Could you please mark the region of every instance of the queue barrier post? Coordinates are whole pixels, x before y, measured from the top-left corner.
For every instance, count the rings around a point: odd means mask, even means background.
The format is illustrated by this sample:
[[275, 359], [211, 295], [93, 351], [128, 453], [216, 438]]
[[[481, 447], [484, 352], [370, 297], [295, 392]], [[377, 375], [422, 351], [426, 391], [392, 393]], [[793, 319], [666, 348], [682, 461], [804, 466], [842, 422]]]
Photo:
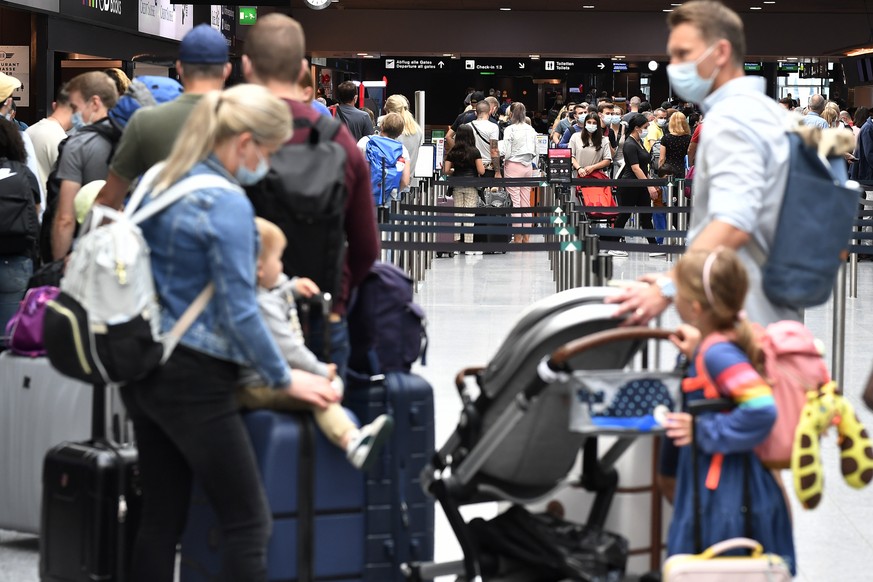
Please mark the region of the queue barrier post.
[[[390, 261], [396, 266], [403, 268], [402, 259], [402, 251], [393, 250], [389, 252], [391, 256]], [[390, 213], [396, 215], [399, 211], [399, 201], [391, 200], [389, 203]], [[402, 233], [395, 231], [390, 232], [390, 241], [395, 242], [402, 242]]]
[[833, 313], [832, 361], [832, 376], [838, 386], [844, 386], [845, 340], [846, 296], [846, 279], [847, 273], [846, 265], [842, 264], [836, 278], [833, 293], [834, 306]]
[[[671, 179], [666, 186], [667, 190], [667, 207], [672, 209], [674, 206], [674, 201], [675, 185], [673, 180]], [[666, 214], [666, 227], [668, 231], [673, 230], [673, 219], [674, 215], [671, 211]], [[669, 245], [676, 244], [678, 238], [671, 236], [664, 237], [664, 241]], [[673, 253], [671, 252], [667, 254], [666, 259], [669, 263], [673, 261]]]

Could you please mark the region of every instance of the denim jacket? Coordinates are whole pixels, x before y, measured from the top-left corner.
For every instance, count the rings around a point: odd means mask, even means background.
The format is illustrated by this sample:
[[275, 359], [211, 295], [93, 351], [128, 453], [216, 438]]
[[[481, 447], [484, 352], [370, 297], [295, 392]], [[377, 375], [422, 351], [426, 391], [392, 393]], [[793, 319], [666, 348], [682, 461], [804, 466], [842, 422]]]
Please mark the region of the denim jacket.
[[[204, 311], [181, 338], [182, 345], [214, 357], [254, 367], [270, 386], [278, 387], [290, 383], [290, 370], [260, 315], [256, 295], [256, 264], [259, 242], [254, 222], [254, 212], [249, 199], [235, 191], [211, 188], [194, 192], [141, 224], [143, 234], [150, 247], [153, 274], [161, 308], [161, 331], [167, 332], [208, 283], [215, 283], [215, 294]], [[236, 182], [217, 160], [211, 157], [193, 168], [188, 175], [215, 173]], [[147, 195], [144, 205], [151, 199]]]

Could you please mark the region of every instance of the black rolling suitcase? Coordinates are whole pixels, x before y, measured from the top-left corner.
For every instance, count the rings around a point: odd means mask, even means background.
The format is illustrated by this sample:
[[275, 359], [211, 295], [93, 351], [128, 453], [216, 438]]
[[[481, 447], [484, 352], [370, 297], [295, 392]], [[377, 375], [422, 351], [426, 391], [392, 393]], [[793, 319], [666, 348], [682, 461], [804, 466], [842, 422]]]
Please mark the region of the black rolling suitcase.
[[434, 453], [434, 410], [433, 391], [428, 381], [415, 374], [397, 371], [371, 377], [351, 373], [344, 402], [358, 417], [362, 424], [371, 422], [380, 414], [389, 413], [394, 419], [394, 430], [379, 459], [367, 474], [365, 503], [366, 507], [366, 540], [364, 582], [401, 582], [406, 579], [401, 572], [400, 565], [407, 562], [431, 561], [434, 553], [434, 501], [423, 491], [419, 475]]
[[128, 578], [127, 571], [141, 512], [141, 490], [139, 486], [137, 450], [131, 445], [117, 445], [106, 438], [106, 387], [95, 386], [92, 408], [92, 439], [85, 442], [65, 442], [49, 450], [44, 460], [40, 550], [40, 575], [42, 582], [122, 582]]
[[[512, 204], [505, 190], [492, 193], [489, 189], [485, 189], [485, 193], [480, 192], [480, 208], [511, 208]], [[506, 244], [511, 241], [513, 235], [507, 234], [486, 234], [480, 233], [474, 235], [474, 243], [501, 243]], [[506, 217], [506, 223], [487, 224], [483, 226], [500, 227], [506, 227], [510, 228], [516, 225], [512, 221], [513, 215], [486, 214], [481, 212], [476, 212], [475, 216]]]

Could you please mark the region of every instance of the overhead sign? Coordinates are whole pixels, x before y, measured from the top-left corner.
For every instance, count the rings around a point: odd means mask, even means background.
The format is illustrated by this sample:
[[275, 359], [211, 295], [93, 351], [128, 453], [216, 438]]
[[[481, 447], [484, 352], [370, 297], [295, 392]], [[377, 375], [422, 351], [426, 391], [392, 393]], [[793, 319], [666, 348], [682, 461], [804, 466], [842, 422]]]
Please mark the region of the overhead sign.
[[111, 25], [132, 30], [138, 30], [138, 16], [141, 0], [67, 0], [60, 3], [60, 14], [94, 23]]
[[30, 46], [0, 46], [0, 72], [7, 74], [21, 81], [22, 86], [14, 91], [12, 95], [17, 107], [29, 107], [29, 97], [30, 89], [29, 72], [30, 74], [29, 62]]
[[27, 6], [29, 8], [34, 9], [38, 9], [56, 13], [59, 11], [59, 0], [7, 0], [9, 3]]
[[760, 72], [763, 68], [763, 64], [760, 62], [744, 62], [744, 72]]
[[413, 57], [409, 58], [386, 58], [384, 61], [384, 68], [391, 70], [441, 70], [445, 68], [447, 59], [425, 58], [418, 58]]
[[625, 62], [614, 62], [613, 65], [612, 69], [613, 73], [622, 72], [627, 72], [628, 70], [628, 64]]
[[189, 4], [173, 4], [168, 0], [139, 0], [138, 23], [139, 32], [153, 35], [172, 40], [181, 40], [187, 32], [193, 29], [193, 7]]
[[566, 60], [544, 60], [544, 71], [552, 71], [561, 72], [559, 71], [569, 72], [574, 70], [576, 65], [576, 61]]

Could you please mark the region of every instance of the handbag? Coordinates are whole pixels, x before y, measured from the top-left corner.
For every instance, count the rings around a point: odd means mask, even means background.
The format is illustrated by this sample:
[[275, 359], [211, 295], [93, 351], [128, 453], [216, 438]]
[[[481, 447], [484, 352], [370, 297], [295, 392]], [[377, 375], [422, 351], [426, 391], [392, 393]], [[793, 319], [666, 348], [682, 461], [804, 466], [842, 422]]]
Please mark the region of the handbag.
[[60, 291], [56, 286], [42, 286], [29, 289], [20, 304], [18, 309], [6, 325], [7, 346], [12, 353], [33, 358], [47, 355], [43, 339], [43, 322], [47, 303], [57, 297]]
[[[739, 537], [723, 541], [711, 546], [700, 554], [679, 554], [669, 557], [664, 566], [663, 575], [664, 582], [733, 582], [739, 580], [746, 582], [790, 582], [792, 578], [788, 567], [780, 556], [773, 554], [765, 554], [760, 543], [748, 538]], [[751, 549], [751, 556], [721, 556], [726, 552], [738, 549]]]

